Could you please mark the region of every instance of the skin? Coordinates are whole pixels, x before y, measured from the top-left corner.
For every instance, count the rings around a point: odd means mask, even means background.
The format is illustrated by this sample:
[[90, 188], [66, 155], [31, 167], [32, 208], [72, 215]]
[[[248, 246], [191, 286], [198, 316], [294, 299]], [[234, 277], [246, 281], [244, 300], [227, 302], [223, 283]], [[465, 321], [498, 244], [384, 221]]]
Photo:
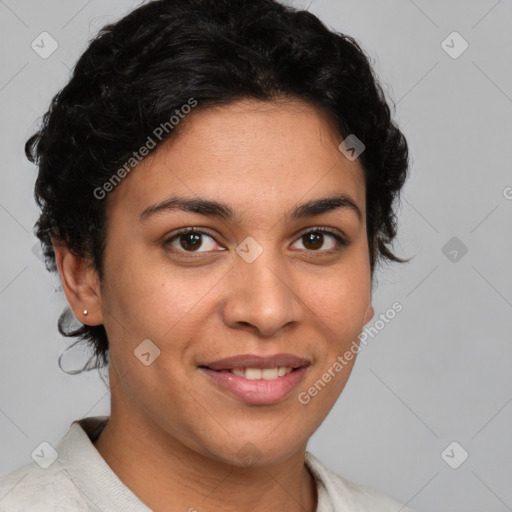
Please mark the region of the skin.
[[[116, 474], [148, 506], [156, 511], [195, 510], [203, 512], [265, 510], [316, 511], [317, 498], [314, 480], [303, 463], [307, 442], [331, 409], [348, 380], [355, 358], [305, 406], [297, 396], [315, 383], [350, 346], [374, 313], [371, 303], [371, 277], [365, 219], [365, 186], [363, 170], [358, 160], [350, 161], [337, 149], [343, 138], [325, 112], [301, 101], [263, 102], [246, 99], [226, 106], [194, 111], [186, 118], [177, 137], [157, 148], [106, 198], [109, 222], [104, 263], [105, 277], [101, 284], [88, 262], [75, 256], [61, 242], [54, 240], [58, 266], [66, 296], [77, 318], [90, 325], [104, 324], [110, 343], [111, 417], [95, 446]], [[277, 404], [247, 404], [216, 386], [198, 368], [198, 364], [240, 354], [270, 355], [285, 352], [308, 358], [312, 363], [297, 390]], [[237, 222], [177, 210], [162, 212], [140, 223], [139, 214], [148, 207], [173, 195], [210, 198], [227, 204], [240, 215]], [[286, 221], [286, 213], [302, 202], [331, 196], [335, 193], [348, 194], [362, 211], [361, 221], [353, 210], [345, 208], [294, 221]], [[179, 229], [191, 226], [208, 231], [194, 252], [177, 240], [165, 243]], [[329, 233], [310, 243], [301, 231], [319, 226], [341, 231], [351, 243], [336, 250], [337, 242]], [[247, 263], [234, 249], [249, 235], [264, 249], [255, 262]], [[133, 353], [143, 339], [150, 339], [162, 352], [146, 367]], [[252, 463], [239, 457], [238, 451], [249, 446], [258, 454]]]

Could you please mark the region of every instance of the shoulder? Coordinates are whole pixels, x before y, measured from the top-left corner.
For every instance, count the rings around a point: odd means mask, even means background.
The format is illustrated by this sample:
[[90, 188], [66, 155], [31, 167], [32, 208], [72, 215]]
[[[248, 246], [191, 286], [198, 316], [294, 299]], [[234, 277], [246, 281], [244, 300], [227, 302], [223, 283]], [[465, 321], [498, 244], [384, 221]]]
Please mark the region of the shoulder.
[[332, 504], [334, 511], [350, 510], [356, 512], [414, 512], [390, 496], [373, 488], [353, 482], [339, 475], [327, 467], [317, 458], [309, 452], [306, 452], [306, 458], [307, 464], [319, 484], [324, 488], [327, 495]]
[[92, 444], [88, 432], [93, 433], [105, 423], [107, 417], [100, 416], [74, 421], [67, 432], [57, 445], [56, 449], [50, 446], [41, 446], [40, 452], [35, 453], [34, 462], [19, 467], [0, 477], [0, 512], [67, 512], [71, 510], [81, 512], [95, 509], [92, 499], [96, 500], [94, 485], [87, 487], [79, 485], [80, 479], [89, 477], [93, 484], [104, 475], [106, 463], [101, 466], [102, 460]]
[[78, 490], [67, 476], [65, 471], [57, 461], [45, 470], [35, 463], [24, 465], [0, 477], [0, 512], [16, 512], [27, 511], [50, 512], [75, 510], [80, 511], [89, 510]]
[[334, 473], [333, 474], [333, 480], [343, 492], [347, 492], [351, 494], [352, 498], [364, 511], [393, 512], [413, 512], [401, 503], [390, 496], [382, 492], [368, 486], [354, 483]]

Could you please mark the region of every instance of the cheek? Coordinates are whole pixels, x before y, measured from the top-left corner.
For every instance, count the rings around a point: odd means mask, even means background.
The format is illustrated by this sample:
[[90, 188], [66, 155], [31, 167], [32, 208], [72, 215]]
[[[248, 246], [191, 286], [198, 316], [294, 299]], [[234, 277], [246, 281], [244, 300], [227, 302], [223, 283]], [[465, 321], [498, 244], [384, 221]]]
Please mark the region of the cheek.
[[371, 278], [362, 266], [359, 273], [352, 266], [352, 271], [339, 273], [328, 282], [328, 289], [311, 297], [312, 311], [312, 321], [315, 325], [316, 333], [323, 337], [322, 349], [317, 352], [317, 368], [297, 397], [315, 419], [315, 428], [321, 424], [333, 406], [348, 381], [357, 357], [359, 342], [359, 336], [364, 327], [365, 316], [371, 304]]
[[371, 305], [371, 278], [368, 265], [359, 263], [341, 268], [328, 277], [321, 280], [321, 285], [317, 280], [316, 285], [308, 287], [313, 292], [308, 293], [309, 298], [306, 302], [314, 315], [323, 325], [329, 339], [336, 338], [336, 345], [339, 350], [347, 343], [356, 338], [364, 326], [366, 313]]
[[216, 281], [211, 272], [187, 272], [187, 270], [172, 268], [170, 264], [164, 265], [149, 261], [145, 263], [142, 259], [133, 257], [121, 259], [112, 264], [109, 273], [110, 279], [106, 286], [104, 297], [105, 307], [116, 320], [122, 321], [128, 331], [138, 335], [161, 337], [175, 327], [181, 319], [185, 317], [191, 312], [199, 311], [201, 302], [205, 300], [205, 296], [215, 285]]

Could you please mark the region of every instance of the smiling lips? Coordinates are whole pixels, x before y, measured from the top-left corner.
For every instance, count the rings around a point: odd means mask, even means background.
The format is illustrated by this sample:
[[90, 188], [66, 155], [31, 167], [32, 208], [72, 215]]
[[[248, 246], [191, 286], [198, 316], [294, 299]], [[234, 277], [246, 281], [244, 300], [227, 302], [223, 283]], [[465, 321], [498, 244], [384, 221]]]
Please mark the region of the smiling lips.
[[240, 355], [215, 361], [199, 366], [200, 370], [221, 387], [245, 402], [252, 404], [270, 404], [284, 399], [300, 382], [311, 363], [307, 360], [290, 354], [277, 354], [273, 356], [265, 357], [253, 355]]
[[260, 368], [258, 369], [273, 368], [283, 366], [294, 368], [305, 366], [311, 363], [307, 360], [291, 354], [281, 353], [272, 356], [262, 357], [262, 356], [246, 354], [235, 356], [218, 360], [202, 365], [200, 365], [215, 370], [229, 370], [239, 368]]

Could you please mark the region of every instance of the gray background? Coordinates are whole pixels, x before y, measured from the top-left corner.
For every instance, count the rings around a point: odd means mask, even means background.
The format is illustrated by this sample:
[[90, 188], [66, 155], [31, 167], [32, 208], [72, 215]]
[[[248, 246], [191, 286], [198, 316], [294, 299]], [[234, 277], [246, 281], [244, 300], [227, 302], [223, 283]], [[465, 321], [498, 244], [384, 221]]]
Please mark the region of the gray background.
[[[395, 249], [403, 256], [414, 256], [412, 263], [382, 269], [374, 294], [375, 320], [397, 300], [405, 307], [362, 351], [347, 387], [326, 421], [312, 438], [308, 449], [339, 474], [389, 493], [418, 511], [512, 511], [512, 374], [510, 367], [512, 352], [512, 221], [512, 156], [512, 6], [510, 0], [435, 1], [417, 0], [301, 0], [292, 3], [316, 14], [331, 27], [355, 37], [367, 51], [388, 95], [396, 104], [395, 116], [410, 145], [412, 166], [399, 211], [400, 229]], [[56, 277], [48, 274], [32, 250], [36, 240], [31, 230], [38, 213], [32, 196], [36, 169], [24, 159], [23, 146], [52, 97], [67, 82], [70, 69], [96, 31], [134, 7], [139, 2], [114, 0], [0, 0], [0, 105], [1, 109], [0, 234], [2, 244], [0, 274], [0, 441], [1, 445], [0, 474], [31, 461], [30, 454], [43, 440], [55, 446], [72, 421], [83, 416], [109, 414], [109, 395], [97, 372], [73, 376], [59, 370], [56, 359], [70, 342], [58, 335], [55, 324], [66, 301]], [[30, 46], [43, 30], [49, 32], [60, 46], [51, 56], [43, 60]], [[459, 58], [451, 58], [440, 44], [455, 30], [470, 44]], [[440, 455], [453, 440], [461, 445], [449, 452], [451, 464], [460, 462], [463, 448], [470, 454], [467, 461], [453, 470]], [[78, 368], [86, 355], [76, 350], [62, 360], [67, 368]], [[461, 48], [460, 41], [447, 39], [454, 52]], [[456, 245], [442, 249], [452, 237], [457, 237]]]

